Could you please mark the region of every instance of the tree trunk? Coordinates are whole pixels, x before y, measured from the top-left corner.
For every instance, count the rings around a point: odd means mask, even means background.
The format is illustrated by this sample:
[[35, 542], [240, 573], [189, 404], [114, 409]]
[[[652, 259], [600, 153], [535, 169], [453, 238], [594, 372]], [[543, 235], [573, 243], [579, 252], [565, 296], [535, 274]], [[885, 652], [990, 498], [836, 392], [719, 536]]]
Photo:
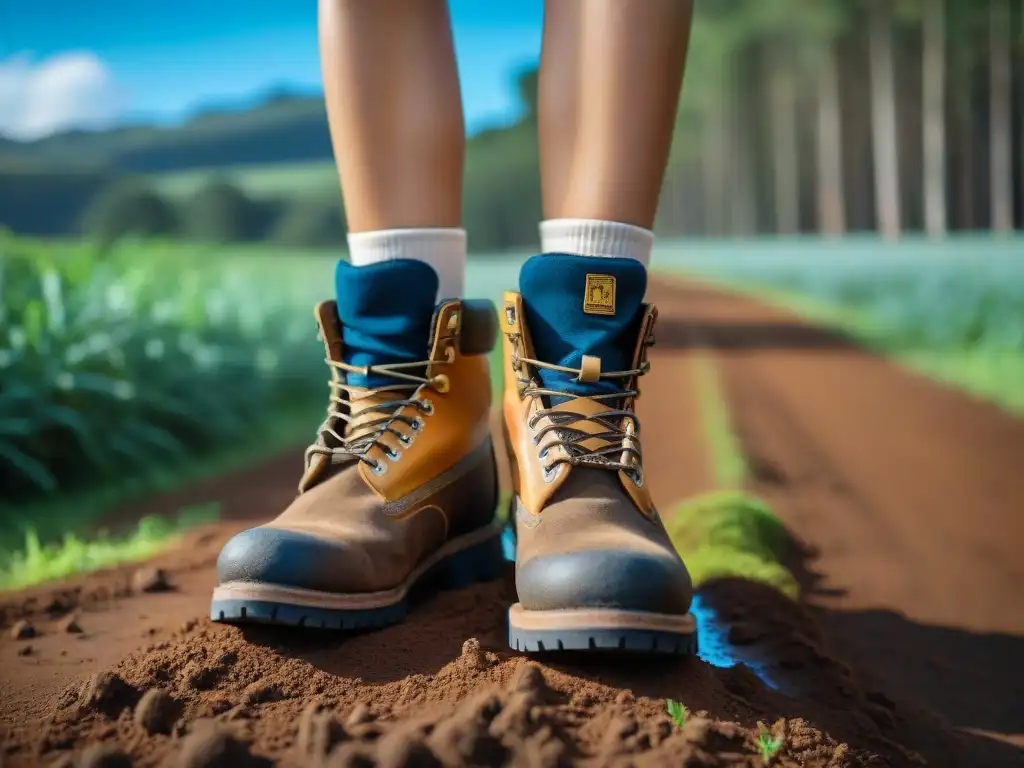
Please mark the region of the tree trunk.
[[727, 123], [725, 116], [725, 96], [724, 89], [716, 94], [714, 104], [706, 112], [707, 116], [702, 127], [702, 138], [703, 150], [701, 154], [702, 187], [704, 195], [703, 205], [704, 217], [704, 234], [711, 236], [724, 235], [727, 226], [726, 177], [729, 169], [727, 145], [725, 134]]
[[872, 3], [869, 22], [869, 37], [873, 149], [876, 190], [876, 206], [877, 218], [882, 235], [889, 239], [899, 238], [901, 222], [895, 92], [890, 10], [888, 4], [883, 1]]
[[999, 231], [1013, 230], [1012, 152], [1010, 26], [1010, 6], [1008, 0], [991, 0], [990, 13], [990, 38], [989, 43], [990, 63], [990, 188], [992, 219], [992, 229]]
[[930, 237], [941, 237], [947, 232], [946, 175], [945, 90], [945, 9], [943, 0], [929, 0], [925, 5], [923, 36], [923, 139], [925, 228]]
[[842, 236], [846, 231], [842, 136], [838, 81], [834, 49], [830, 43], [826, 48], [818, 73], [817, 102], [817, 194], [819, 227], [822, 233], [831, 236]]
[[796, 87], [794, 69], [788, 47], [783, 44], [766, 46], [768, 71], [770, 79], [770, 108], [772, 147], [772, 168], [776, 232], [783, 235], [793, 235], [799, 232], [799, 217], [800, 185]]
[[733, 71], [726, 94], [728, 105], [729, 165], [730, 169], [728, 202], [730, 235], [753, 236], [757, 231], [757, 213], [756, 178], [754, 170], [754, 153], [751, 123], [753, 117], [743, 69]]

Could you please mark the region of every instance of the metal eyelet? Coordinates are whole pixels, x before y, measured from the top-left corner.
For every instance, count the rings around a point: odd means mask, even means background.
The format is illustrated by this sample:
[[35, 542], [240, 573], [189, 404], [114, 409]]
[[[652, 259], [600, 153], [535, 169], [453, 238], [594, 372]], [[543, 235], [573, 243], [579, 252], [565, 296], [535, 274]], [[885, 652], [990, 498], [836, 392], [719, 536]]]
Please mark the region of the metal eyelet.
[[412, 445], [414, 439], [412, 436], [402, 433], [397, 436], [399, 441], [403, 446], [407, 447]]
[[553, 467], [543, 467], [543, 478], [546, 483], [550, 483], [554, 480], [557, 473], [557, 468]]
[[387, 465], [381, 462], [374, 460], [370, 465], [372, 474], [376, 476], [381, 476], [386, 473], [388, 468]]
[[635, 485], [639, 488], [643, 487], [644, 481], [643, 467], [638, 465], [634, 470], [628, 473]]
[[541, 460], [545, 459], [547, 457], [548, 453], [549, 447], [544, 447], [539, 453], [538, 455]]
[[410, 425], [411, 429], [415, 432], [418, 432], [422, 430], [424, 426], [423, 420], [417, 417], [412, 422]]
[[387, 458], [393, 462], [397, 462], [402, 456], [402, 454], [389, 446], [384, 446], [383, 452]]
[[434, 411], [434, 407], [432, 401], [428, 400], [423, 400], [421, 409], [423, 414], [428, 416], [433, 415]]

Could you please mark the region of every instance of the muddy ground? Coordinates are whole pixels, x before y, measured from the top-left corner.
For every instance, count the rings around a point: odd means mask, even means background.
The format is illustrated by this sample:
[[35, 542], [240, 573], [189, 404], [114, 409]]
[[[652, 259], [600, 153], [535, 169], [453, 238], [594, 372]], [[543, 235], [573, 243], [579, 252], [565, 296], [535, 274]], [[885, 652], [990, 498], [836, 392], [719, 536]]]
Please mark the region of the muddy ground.
[[[698, 659], [526, 657], [507, 650], [504, 610], [515, 597], [511, 578], [425, 599], [403, 625], [368, 634], [345, 635], [213, 625], [205, 618], [218, 548], [239, 527], [266, 519], [293, 494], [301, 452], [121, 511], [119, 520], [214, 500], [222, 502], [223, 523], [189, 535], [184, 546], [149, 563], [163, 575], [119, 569], [0, 598], [0, 728], [4, 765], [381, 765], [629, 765], [760, 766], [759, 736], [781, 741], [773, 765], [862, 766], [1024, 766], [1024, 612], [1019, 587], [1024, 581], [1024, 425], [989, 406], [925, 381], [779, 311], [699, 286], [661, 282], [651, 289], [661, 311], [652, 371], [641, 399], [648, 473], [660, 507], [711, 487], [709, 462], [699, 432], [689, 372], [695, 346], [717, 356], [742, 441], [754, 471], [753, 490], [768, 498], [797, 541], [792, 563], [806, 594], [798, 605], [754, 584], [732, 580], [705, 585], [700, 598], [716, 611], [735, 650], [751, 665], [720, 669]], [[691, 713], [681, 729], [664, 712], [667, 697], [681, 701]]]

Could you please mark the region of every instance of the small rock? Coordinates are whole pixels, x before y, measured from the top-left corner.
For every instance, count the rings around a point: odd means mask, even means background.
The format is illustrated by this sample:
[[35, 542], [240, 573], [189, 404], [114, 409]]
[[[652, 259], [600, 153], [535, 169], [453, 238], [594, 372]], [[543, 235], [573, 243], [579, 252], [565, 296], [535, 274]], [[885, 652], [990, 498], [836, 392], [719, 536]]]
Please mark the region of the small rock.
[[74, 763], [75, 768], [132, 768], [132, 761], [124, 752], [111, 746], [102, 744], [95, 744], [86, 748]]
[[541, 669], [539, 665], [533, 662], [525, 662], [519, 666], [515, 673], [511, 682], [511, 689], [516, 692], [527, 693], [532, 692], [539, 693], [547, 690], [547, 685]]
[[20, 620], [13, 625], [10, 632], [12, 639], [17, 640], [23, 640], [33, 638], [38, 634], [33, 625], [26, 620]]
[[62, 619], [58, 626], [62, 632], [70, 634], [80, 634], [84, 631], [78, 621], [78, 615], [72, 614]]
[[258, 704], [278, 701], [285, 697], [280, 685], [270, 684], [260, 682], [256, 682], [249, 685], [243, 693], [242, 702], [247, 705]]
[[461, 659], [470, 667], [474, 669], [485, 669], [488, 665], [479, 641], [477, 638], [469, 638], [463, 644], [461, 654]]
[[132, 587], [135, 592], [150, 593], [169, 591], [171, 587], [168, 574], [165, 570], [157, 568], [147, 567], [135, 572], [132, 581]]
[[94, 675], [83, 687], [80, 699], [81, 705], [85, 708], [98, 711], [110, 717], [116, 717], [123, 710], [134, 706], [139, 697], [138, 691], [118, 676], [109, 672], [102, 672]]
[[269, 760], [252, 754], [248, 743], [238, 738], [233, 731], [214, 723], [198, 721], [193, 726], [192, 730], [183, 740], [171, 765], [177, 768], [222, 768], [228, 766], [232, 768], [268, 768], [273, 764]]
[[17, 650], [17, 655], [26, 657], [31, 655], [35, 652], [33, 646], [29, 645], [24, 645]]
[[198, 624], [198, 620], [193, 618], [188, 620], [183, 623], [181, 630], [184, 634], [192, 631]]
[[134, 710], [134, 721], [148, 733], [153, 734], [170, 734], [175, 723], [182, 713], [182, 705], [173, 698], [167, 690], [160, 688], [149, 689], [143, 696]]

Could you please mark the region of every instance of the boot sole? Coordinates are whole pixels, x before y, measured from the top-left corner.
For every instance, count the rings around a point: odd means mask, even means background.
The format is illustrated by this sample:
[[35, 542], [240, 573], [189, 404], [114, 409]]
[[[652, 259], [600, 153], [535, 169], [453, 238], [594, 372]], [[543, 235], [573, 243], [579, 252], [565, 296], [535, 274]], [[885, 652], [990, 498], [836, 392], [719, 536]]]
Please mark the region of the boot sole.
[[695, 655], [698, 651], [698, 642], [696, 620], [692, 614], [677, 615], [607, 609], [571, 609], [544, 611], [529, 611], [516, 602], [509, 610], [509, 646], [517, 651], [530, 652], [574, 651], [606, 651], [633, 652], [675, 655]]
[[406, 617], [411, 599], [437, 590], [463, 588], [478, 582], [494, 580], [501, 575], [504, 562], [499, 528], [496, 524], [452, 540], [423, 562], [401, 585], [388, 590], [371, 593], [338, 594], [253, 582], [227, 582], [214, 589], [210, 616], [213, 621], [232, 624], [267, 624], [341, 630], [368, 629], [381, 627], [400, 622]]

